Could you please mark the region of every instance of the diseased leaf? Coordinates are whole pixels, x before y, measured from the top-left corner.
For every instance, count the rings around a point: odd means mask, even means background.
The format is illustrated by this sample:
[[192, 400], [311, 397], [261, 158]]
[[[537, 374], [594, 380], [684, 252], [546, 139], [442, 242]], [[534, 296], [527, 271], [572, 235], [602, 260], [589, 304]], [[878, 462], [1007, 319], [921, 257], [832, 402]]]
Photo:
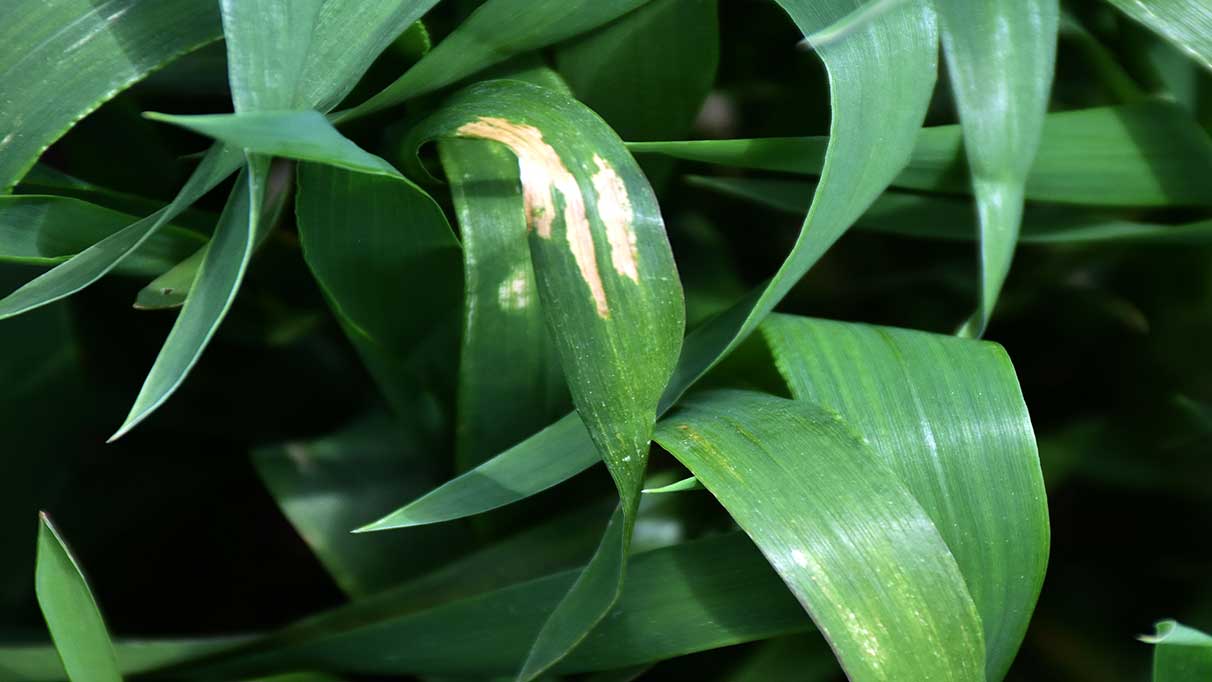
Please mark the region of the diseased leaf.
[[928, 515], [907, 487], [849, 427], [845, 418], [816, 404], [741, 391], [718, 391], [685, 400], [660, 424], [656, 439], [709, 489], [752, 538], [828, 640], [851, 681], [907, 679], [983, 680], [985, 664], [980, 620], [956, 562]]
[[351, 120], [400, 104], [407, 100], [456, 83], [464, 78], [513, 56], [542, 48], [606, 23], [643, 4], [649, 0], [487, 0], [420, 61], [384, 90], [355, 107], [337, 114], [337, 121]]
[[954, 556], [983, 623], [988, 679], [1002, 679], [1020, 645], [1039, 593], [1047, 563], [1050, 537], [1045, 492], [1034, 435], [1013, 368], [1000, 346], [913, 331], [775, 315], [762, 326], [778, 366], [796, 399], [833, 409], [871, 445], [874, 453], [901, 481], [933, 521]]
[[40, 521], [35, 581], [38, 600], [68, 679], [72, 682], [121, 682], [122, 678], [104, 621], [78, 565], [47, 516], [42, 513]]
[[1107, 0], [1114, 6], [1133, 19], [1145, 25], [1174, 45], [1206, 69], [1212, 69], [1212, 7], [1201, 0]]
[[1059, 0], [935, 0], [952, 89], [959, 113], [981, 230], [980, 251], [981, 294], [978, 309], [960, 333], [979, 337], [987, 325], [1010, 266], [1022, 216], [1026, 180], [1039, 145], [1054, 72], [1059, 15]]
[[1212, 672], [1212, 638], [1204, 633], [1171, 620], [1157, 622], [1155, 635], [1140, 637], [1144, 641], [1154, 645], [1153, 682], [1194, 682], [1208, 679]]
[[221, 37], [217, 6], [212, 0], [113, 0], [101, 3], [90, 0], [12, 0], [4, 5], [5, 20], [0, 26], [0, 127], [0, 193], [8, 193], [49, 145], [90, 112], [151, 72], [183, 54]]
[[[53, 265], [61, 263], [130, 224], [134, 217], [73, 198], [40, 195], [0, 196], [0, 261], [38, 265]], [[131, 256], [117, 266], [114, 272], [126, 275], [154, 275], [165, 271], [205, 241], [205, 237], [196, 232], [171, 225], [145, 243]]]
[[[1212, 206], [1204, 178], [1212, 169], [1212, 141], [1187, 113], [1173, 103], [1151, 101], [1127, 106], [1093, 108], [1049, 114], [1044, 121], [1041, 146], [1026, 182], [1025, 196], [1029, 200], [1107, 206]], [[632, 143], [628, 146], [635, 153], [659, 153], [690, 160], [737, 167], [818, 175], [822, 170], [822, 155], [830, 140], [824, 137]], [[891, 181], [895, 187], [949, 193], [971, 193], [971, 182], [964, 158], [962, 132], [959, 126], [941, 126], [921, 129], [907, 166]]]
[[418, 140], [449, 136], [476, 138], [503, 144], [517, 157], [531, 254], [539, 298], [578, 413], [620, 491], [621, 513], [613, 519], [597, 553], [542, 631], [519, 679], [531, 680], [566, 655], [605, 614], [618, 595], [659, 398], [672, 371], [680, 346], [684, 323], [682, 291], [655, 197], [643, 174], [615, 134], [589, 110], [562, 93], [519, 81], [500, 80], [481, 83], [453, 96], [414, 133]]
[[250, 261], [268, 174], [269, 159], [265, 157], [250, 157], [249, 167], [238, 179], [210, 243], [189, 296], [147, 377], [125, 421], [109, 441], [116, 440], [145, 419], [175, 392], [199, 358], [231, 306]]

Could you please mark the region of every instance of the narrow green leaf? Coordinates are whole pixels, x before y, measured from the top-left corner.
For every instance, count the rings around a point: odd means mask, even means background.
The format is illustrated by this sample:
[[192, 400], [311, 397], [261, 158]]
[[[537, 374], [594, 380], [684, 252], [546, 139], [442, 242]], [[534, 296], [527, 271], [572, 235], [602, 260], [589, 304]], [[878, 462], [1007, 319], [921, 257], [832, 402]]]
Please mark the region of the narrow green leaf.
[[[136, 219], [128, 215], [73, 198], [41, 195], [22, 195], [18, 196], [0, 196], [0, 261], [41, 265], [55, 265], [66, 261], [76, 254], [127, 226]], [[205, 241], [205, 237], [197, 232], [170, 225], [143, 244], [134, 253], [115, 268], [116, 274], [133, 275], [154, 275], [165, 271]]]
[[978, 310], [962, 332], [978, 337], [987, 325], [1010, 266], [1022, 216], [1026, 180], [1039, 146], [1054, 71], [1059, 17], [1059, 0], [935, 0], [949, 74], [959, 114], [981, 229], [980, 253], [981, 295]]
[[1212, 7], [1202, 0], [1107, 0], [1114, 6], [1133, 19], [1143, 24], [1176, 46], [1192, 59], [1207, 69], [1212, 69]]
[[980, 620], [956, 562], [932, 521], [910, 491], [838, 414], [811, 403], [740, 391], [719, 391], [686, 400], [661, 423], [656, 439], [698, 477], [753, 539], [825, 635], [850, 680], [983, 680], [985, 668]]
[[181, 260], [138, 292], [134, 305], [137, 310], [160, 310], [178, 308], [183, 305], [194, 282], [207, 252], [205, 245], [186, 258]]
[[[42, 163], [36, 163], [15, 189], [15, 193], [21, 195], [50, 195], [77, 199], [123, 213], [136, 216], [150, 214], [164, 207], [164, 202], [137, 195], [121, 192], [89, 182], [62, 172]], [[195, 209], [186, 209], [173, 219], [173, 224], [194, 230], [207, 231], [213, 229], [217, 216], [208, 212]]]
[[958, 563], [983, 624], [989, 680], [1002, 679], [1022, 640], [1042, 584], [1049, 551], [1049, 523], [1043, 481], [1032, 428], [1012, 365], [998, 345], [912, 331], [776, 315], [762, 326], [780, 370], [796, 398], [835, 410], [870, 443], [878, 458], [903, 482], [932, 520]]
[[[1025, 209], [1019, 244], [1093, 244], [1111, 242], [1158, 244], [1212, 245], [1212, 219], [1179, 225], [1164, 225], [1129, 221], [1073, 207], [1047, 204], [1029, 205]], [[910, 237], [957, 241], [972, 241], [978, 238], [978, 230], [970, 202], [947, 197], [889, 192], [879, 197], [854, 226], [858, 229]], [[685, 179], [690, 184], [792, 213], [803, 214], [808, 208], [813, 184], [805, 181], [689, 176]]]
[[641, 171], [616, 135], [592, 111], [562, 93], [519, 81], [499, 80], [477, 84], [454, 96], [416, 131], [416, 140], [454, 136], [489, 140], [506, 146], [518, 159], [522, 192], [538, 294], [579, 416], [616, 483], [621, 499], [621, 515], [612, 521], [597, 553], [542, 631], [518, 679], [531, 680], [565, 656], [605, 614], [619, 593], [658, 401], [672, 371], [680, 347], [684, 324], [682, 292], [655, 196]]
[[[679, 364], [659, 407], [663, 412], [705, 372], [745, 338], [809, 268], [882, 191], [906, 161], [925, 112], [937, 69], [934, 15], [925, 8], [907, 6], [879, 17], [866, 29], [819, 52], [830, 74], [833, 115], [833, 136], [813, 208], [790, 255], [773, 280], [688, 337]], [[549, 488], [593, 465], [597, 460], [576, 415], [572, 414], [372, 526], [382, 528], [458, 518], [508, 504]], [[849, 0], [832, 0], [806, 8], [789, 1], [784, 5], [808, 32], [823, 27], [855, 8]], [[885, 131], [887, 143], [877, 148], [868, 143], [871, 127]]]
[[115, 0], [101, 4], [92, 0], [12, 0], [4, 5], [5, 20], [0, 27], [0, 124], [0, 193], [8, 193], [46, 148], [78, 121], [136, 81], [180, 55], [220, 37], [218, 10], [212, 0]]
[[606, 23], [644, 4], [647, 0], [488, 0], [415, 65], [387, 88], [356, 107], [337, 114], [337, 120], [344, 121], [367, 115], [399, 104], [414, 97], [451, 85], [476, 72], [516, 55], [542, 48]]
[[[247, 637], [220, 637], [205, 639], [118, 640], [113, 643], [119, 669], [123, 675], [132, 676], [179, 663], [186, 660], [212, 655], [232, 648], [247, 641]], [[6, 682], [62, 682], [65, 678], [64, 668], [53, 645], [30, 645], [16, 646], [0, 645], [0, 672]]]
[[250, 157], [248, 170], [242, 173], [226, 205], [188, 298], [145, 381], [124, 423], [109, 440], [116, 440], [145, 419], [174, 393], [194, 366], [231, 306], [251, 258], [255, 232], [259, 222], [269, 159], [264, 157]]
[[660, 494], [701, 490], [705, 489], [703, 485], [693, 476], [675, 482], [671, 484], [652, 488], [646, 488], [642, 492], [648, 494]]
[[189, 180], [170, 204], [155, 213], [114, 233], [36, 278], [0, 300], [0, 319], [11, 317], [72, 295], [96, 281], [115, 268], [145, 243], [165, 225], [198, 199], [228, 177], [243, 163], [243, 157], [239, 150], [216, 144], [205, 156]]
[[232, 97], [236, 112], [315, 109], [327, 113], [351, 90], [379, 54], [439, 0], [294, 0], [284, 3], [277, 0], [221, 0], [223, 27], [227, 47]]
[[498, 452], [524, 439], [568, 410], [567, 395], [556, 349], [545, 325], [526, 236], [526, 222], [516, 157], [503, 146], [479, 140], [450, 139], [439, 142], [439, 153], [451, 190], [463, 245], [464, 283], [464, 314], [459, 369], [456, 468], [459, 472], [471, 469]]
[[[1151, 101], [1127, 106], [1094, 108], [1050, 114], [1045, 118], [1040, 149], [1026, 182], [1025, 197], [1030, 200], [1108, 206], [1212, 206], [1204, 177], [1212, 171], [1212, 141], [1189, 114], [1171, 102]], [[628, 146], [635, 153], [661, 153], [684, 159], [730, 166], [816, 175], [823, 169], [822, 156], [830, 140], [824, 137], [632, 143]], [[908, 164], [891, 183], [898, 188], [950, 193], [972, 193], [960, 126], [942, 126], [921, 129]]]
[[47, 516], [41, 513], [35, 579], [38, 600], [65, 671], [71, 682], [121, 682], [122, 678], [104, 621], [80, 568]]
[[1154, 645], [1153, 682], [1195, 682], [1208, 679], [1212, 674], [1212, 638], [1204, 633], [1171, 620], [1157, 622], [1155, 635], [1140, 637], [1144, 641]]
[[441, 389], [454, 362], [450, 349], [453, 344], [461, 292], [459, 246], [440, 207], [425, 192], [401, 176], [359, 173], [307, 162], [299, 165], [296, 213], [304, 257], [329, 304], [396, 412], [404, 416], [417, 409], [427, 392]]
[[150, 112], [145, 115], [151, 119], [179, 126], [216, 139], [229, 145], [259, 154], [323, 163], [349, 170], [378, 175], [399, 176], [398, 172], [386, 161], [362, 149], [339, 133], [321, 113], [314, 111], [258, 111], [245, 113], [213, 115], [179, 116]]

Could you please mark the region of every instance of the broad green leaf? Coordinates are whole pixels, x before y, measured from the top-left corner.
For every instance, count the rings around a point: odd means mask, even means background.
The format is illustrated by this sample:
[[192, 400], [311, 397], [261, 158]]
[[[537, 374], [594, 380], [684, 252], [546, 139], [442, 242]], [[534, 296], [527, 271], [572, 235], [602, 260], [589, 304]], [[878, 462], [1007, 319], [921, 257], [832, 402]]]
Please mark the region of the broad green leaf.
[[1033, 431], [1012, 365], [998, 345], [912, 331], [777, 315], [762, 326], [776, 361], [795, 398], [833, 409], [869, 443], [880, 461], [900, 479], [933, 521], [958, 564], [983, 623], [989, 680], [1003, 678], [1022, 640], [1042, 584], [1048, 558], [1050, 530], [1043, 482]]
[[201, 197], [232, 174], [243, 162], [243, 155], [236, 149], [215, 144], [206, 154], [186, 184], [170, 204], [149, 216], [114, 233], [36, 278], [0, 300], [0, 319], [11, 317], [72, 295], [95, 282], [120, 264], [150, 239], [163, 227]]
[[399, 176], [398, 172], [388, 162], [362, 149], [339, 133], [322, 114], [315, 111], [257, 111], [247, 113], [212, 115], [180, 116], [152, 113], [145, 114], [154, 120], [170, 123], [216, 139], [231, 146], [244, 149], [260, 154], [328, 164], [336, 167], [368, 174]]
[[227, 44], [232, 99], [237, 112], [316, 109], [322, 112], [330, 111], [349, 92], [379, 54], [439, 0], [294, 0], [284, 3], [277, 0], [222, 0], [223, 31]]
[[1212, 7], [1203, 0], [1107, 0], [1114, 6], [1133, 19], [1145, 25], [1181, 50], [1192, 59], [1207, 69], [1212, 69]]
[[[1108, 206], [1212, 206], [1205, 178], [1212, 170], [1212, 141], [1187, 113], [1172, 103], [1152, 101], [1127, 106], [1103, 107], [1049, 114], [1045, 119], [1040, 149], [1026, 182], [1025, 195], [1029, 200]], [[806, 174], [820, 174], [828, 137], [804, 137], [706, 141], [633, 143], [628, 146], [635, 153], [662, 153], [684, 159], [731, 166]], [[898, 188], [952, 193], [971, 193], [971, 183], [964, 158], [962, 132], [959, 126], [922, 128], [908, 164], [891, 183]]]
[[[1029, 205], [1025, 209], [1019, 244], [1094, 244], [1108, 242], [1126, 242], [1143, 244], [1171, 244], [1212, 245], [1212, 219], [1179, 225], [1163, 225], [1130, 221], [1073, 207], [1047, 204]], [[970, 202], [947, 197], [890, 192], [879, 197], [855, 225], [856, 229], [912, 237], [956, 241], [971, 241], [978, 238], [978, 230]], [[813, 185], [805, 181], [687, 176], [689, 184], [797, 214], [807, 211]]]
[[[119, 640], [112, 642], [121, 674], [131, 676], [172, 665], [191, 659], [212, 655], [230, 649], [247, 641], [247, 637], [221, 637], [207, 639]], [[63, 682], [66, 678], [63, 665], [53, 645], [0, 645], [0, 673], [7, 682]]]
[[530, 256], [517, 158], [503, 146], [479, 140], [450, 139], [439, 142], [439, 153], [451, 190], [462, 239], [464, 275], [463, 325], [459, 368], [456, 467], [460, 473], [474, 467], [493, 455], [527, 437], [567, 410], [567, 396], [556, 350], [546, 328]]
[[981, 622], [955, 560], [931, 520], [911, 491], [842, 417], [812, 401], [794, 401], [758, 393], [721, 390], [685, 400], [661, 422], [656, 440], [696, 475], [755, 542], [825, 635], [850, 680], [983, 680], [985, 667]]
[[981, 294], [977, 312], [965, 325], [963, 333], [979, 337], [987, 326], [1010, 266], [1022, 216], [1026, 180], [1039, 146], [1055, 65], [1059, 15], [1059, 0], [935, 0], [952, 90], [958, 108], [981, 230], [980, 249]]
[[400, 583], [453, 557], [461, 545], [458, 528], [421, 528], [397, 534], [350, 534], [350, 530], [368, 519], [389, 510], [403, 490], [424, 491], [436, 479], [434, 466], [421, 457], [417, 438], [405, 433], [381, 413], [359, 420], [347, 428], [320, 439], [307, 442], [293, 442], [254, 451], [253, 460], [259, 474], [291, 523], [344, 592], [357, 599]]
[[[136, 219], [128, 215], [73, 198], [41, 195], [0, 196], [0, 261], [41, 265], [59, 264], [127, 226]], [[165, 271], [205, 241], [205, 237], [196, 232], [171, 225], [145, 243], [115, 269], [115, 273], [130, 275], [154, 275]]]
[[409, 99], [453, 84], [485, 68], [504, 61], [513, 56], [542, 48], [604, 24], [644, 4], [647, 0], [488, 0], [417, 63], [387, 88], [356, 107], [337, 114], [337, 120], [343, 121], [367, 115], [399, 104]]
[[1154, 645], [1153, 682], [1194, 682], [1208, 679], [1212, 674], [1212, 638], [1204, 633], [1171, 620], [1157, 622], [1155, 635], [1140, 637], [1144, 641]]
[[35, 581], [38, 600], [63, 666], [71, 682], [121, 682], [122, 678], [105, 623], [80, 568], [47, 516], [41, 513], [38, 541], [38, 552]]
[[138, 80], [182, 54], [220, 37], [217, 6], [212, 0], [113, 0], [101, 3], [90, 0], [10, 0], [4, 6], [5, 21], [0, 26], [0, 124], [0, 193], [8, 193], [49, 145], [90, 112]]
[[249, 168], [241, 174], [219, 221], [189, 296], [147, 377], [125, 421], [109, 441], [119, 438], [145, 419], [174, 393], [196, 363], [232, 304], [251, 258], [255, 234], [259, 221], [269, 161], [266, 157], [250, 157]]
[[[379, 597], [311, 618], [312, 629], [303, 637], [249, 653], [220, 656], [190, 669], [216, 680], [309, 667], [340, 673], [492, 676], [513, 674], [549, 614], [582, 571], [570, 570], [472, 596], [436, 604], [421, 599], [422, 609], [409, 609], [405, 602], [372, 611], [364, 607]], [[608, 615], [555, 670], [562, 673], [596, 671], [643, 664], [695, 652], [812, 629], [811, 621], [748, 538], [733, 533], [635, 555], [621, 598]]]
[[[932, 13], [925, 8], [906, 6], [878, 17], [865, 29], [818, 52], [830, 73], [833, 135], [812, 210], [790, 255], [773, 280], [688, 337], [681, 358], [660, 407], [663, 411], [723, 356], [744, 340], [818, 258], [885, 188], [907, 160], [928, 102], [937, 69], [937, 47]], [[496, 508], [545, 490], [592, 466], [598, 460], [575, 413], [374, 524], [377, 529], [447, 520]], [[832, 0], [806, 8], [788, 1], [785, 5], [806, 33], [828, 25], [857, 6], [846, 0]], [[877, 148], [868, 143], [871, 127], [885, 131], [887, 143]]]
[[299, 165], [296, 213], [304, 257], [336, 316], [396, 412], [404, 416], [419, 408], [426, 391], [440, 390], [454, 361], [452, 349], [461, 291], [459, 246], [440, 208], [427, 193], [400, 176], [358, 173], [311, 162]]
[[628, 140], [658, 140], [679, 138], [688, 130], [713, 85], [719, 60], [719, 28], [717, 0], [652, 0], [643, 6], [594, 31], [582, 35], [559, 46], [555, 53], [557, 68], [577, 97], [606, 120], [621, 137]]
[[580, 418], [615, 481], [621, 497], [621, 514], [612, 520], [598, 552], [541, 633], [519, 679], [531, 680], [562, 658], [607, 611], [619, 592], [659, 398], [673, 369], [681, 343], [685, 316], [682, 292], [656, 199], [645, 177], [616, 135], [590, 110], [562, 93], [520, 81], [498, 80], [478, 84], [450, 98], [439, 111], [420, 124], [416, 140], [463, 136], [503, 144], [517, 159], [538, 295]]

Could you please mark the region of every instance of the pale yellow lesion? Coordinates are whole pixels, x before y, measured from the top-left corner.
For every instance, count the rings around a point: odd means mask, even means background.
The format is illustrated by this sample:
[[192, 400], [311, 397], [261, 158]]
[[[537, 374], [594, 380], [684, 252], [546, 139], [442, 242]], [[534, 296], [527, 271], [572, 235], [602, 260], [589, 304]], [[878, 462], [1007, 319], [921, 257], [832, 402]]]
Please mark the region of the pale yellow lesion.
[[595, 154], [593, 160], [598, 169], [592, 177], [592, 181], [597, 197], [597, 210], [600, 218], [606, 229], [606, 235], [611, 248], [611, 263], [616, 272], [636, 283], [639, 283], [637, 238], [633, 226], [634, 214], [625, 183], [612, 166], [601, 157]]
[[584, 199], [576, 179], [565, 165], [554, 148], [544, 140], [542, 133], [538, 128], [499, 117], [481, 117], [456, 129], [456, 135], [493, 140], [504, 144], [517, 156], [528, 228], [544, 239], [550, 239], [556, 214], [555, 191], [560, 193], [564, 206], [563, 215], [567, 242], [582, 277], [589, 288], [598, 316], [604, 319], [609, 318], [609, 306], [596, 259], [595, 249]]

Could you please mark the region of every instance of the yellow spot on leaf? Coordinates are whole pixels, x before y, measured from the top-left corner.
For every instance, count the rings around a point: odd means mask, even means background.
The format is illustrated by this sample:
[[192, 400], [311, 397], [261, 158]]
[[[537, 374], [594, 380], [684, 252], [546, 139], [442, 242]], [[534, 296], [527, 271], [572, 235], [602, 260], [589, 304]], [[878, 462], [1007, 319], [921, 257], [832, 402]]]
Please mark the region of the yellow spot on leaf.
[[601, 220], [605, 227], [608, 241], [611, 247], [611, 262], [616, 272], [636, 283], [639, 281], [637, 239], [633, 228], [634, 214], [625, 183], [612, 166], [595, 153], [593, 160], [598, 169], [591, 179], [597, 196], [597, 209]]
[[609, 318], [609, 307], [597, 263], [592, 235], [584, 200], [576, 179], [564, 164], [555, 149], [545, 141], [541, 131], [533, 126], [517, 123], [498, 117], [480, 117], [475, 121], [465, 124], [455, 132], [460, 136], [494, 140], [506, 145], [519, 158], [519, 172], [528, 227], [542, 239], [550, 239], [556, 212], [554, 192], [560, 192], [564, 206], [563, 215], [567, 242], [582, 277], [589, 288], [598, 315], [604, 319]]

